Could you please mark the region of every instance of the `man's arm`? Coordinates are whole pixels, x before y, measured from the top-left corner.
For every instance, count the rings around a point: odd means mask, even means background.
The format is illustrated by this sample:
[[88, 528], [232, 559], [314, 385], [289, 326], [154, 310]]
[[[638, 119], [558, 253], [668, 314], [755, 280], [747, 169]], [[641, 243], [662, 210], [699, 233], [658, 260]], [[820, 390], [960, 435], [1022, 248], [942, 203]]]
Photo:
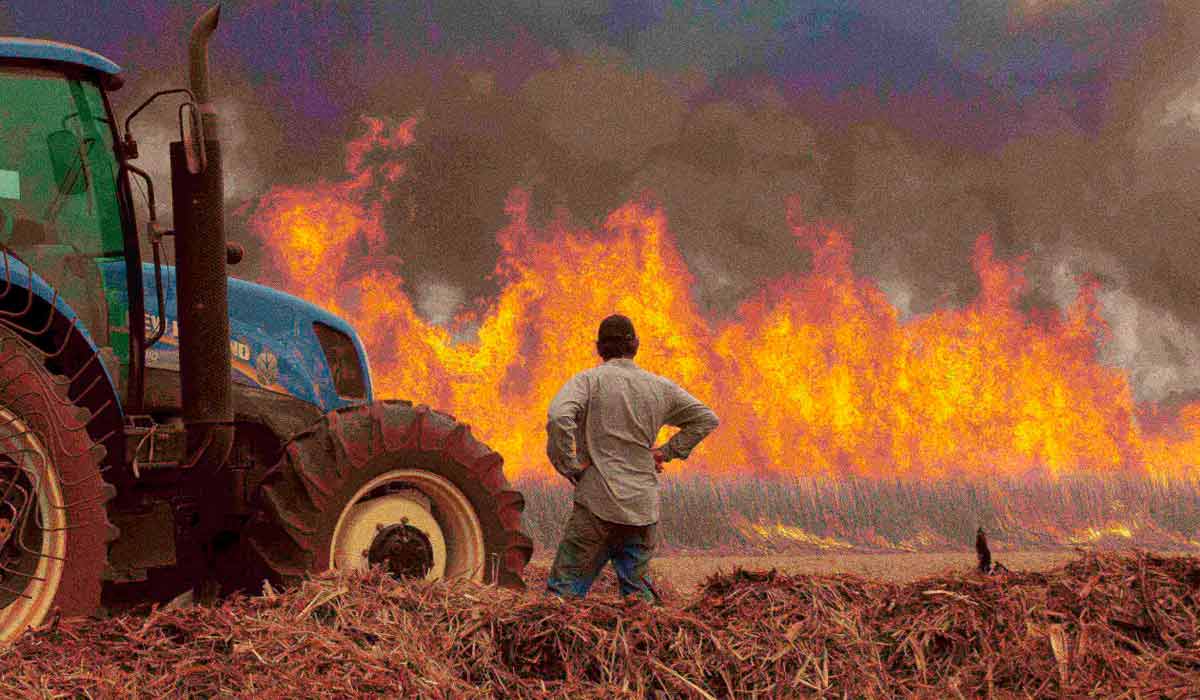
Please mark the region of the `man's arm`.
[[679, 427], [679, 432], [672, 436], [660, 450], [664, 462], [676, 459], [686, 459], [697, 444], [701, 441], [719, 425], [719, 418], [711, 409], [677, 385], [668, 381], [667, 399], [668, 409], [664, 422], [668, 425]]
[[551, 402], [548, 412], [547, 435], [547, 457], [557, 471], [573, 483], [577, 482], [585, 468], [580, 462], [577, 452], [576, 437], [579, 418], [587, 404], [587, 390], [586, 379], [581, 375], [576, 375], [563, 386]]

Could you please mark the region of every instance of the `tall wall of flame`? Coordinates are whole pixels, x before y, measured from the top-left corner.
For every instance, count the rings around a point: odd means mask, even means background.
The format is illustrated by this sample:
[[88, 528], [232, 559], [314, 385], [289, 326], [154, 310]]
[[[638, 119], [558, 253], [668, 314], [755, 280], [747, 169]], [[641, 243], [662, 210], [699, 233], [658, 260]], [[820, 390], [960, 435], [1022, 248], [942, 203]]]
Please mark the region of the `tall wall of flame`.
[[1200, 407], [1184, 409], [1170, 431], [1150, 434], [1140, 427], [1128, 377], [1096, 359], [1107, 330], [1097, 311], [1094, 285], [1085, 285], [1068, 311], [1021, 311], [1022, 262], [996, 259], [988, 235], [980, 235], [971, 261], [982, 290], [972, 304], [904, 321], [873, 281], [854, 276], [847, 232], [805, 221], [797, 199], [788, 213], [799, 255], [812, 254], [810, 273], [774, 281], [724, 321], [704, 317], [690, 293], [693, 278], [674, 244], [666, 212], [649, 202], [630, 202], [612, 212], [597, 230], [579, 230], [558, 222], [540, 228], [528, 221], [529, 193], [514, 189], [504, 204], [511, 223], [496, 234], [502, 251], [494, 273], [502, 291], [458, 316], [450, 329], [427, 322], [417, 313], [400, 277], [389, 269], [382, 218], [389, 186], [405, 174], [400, 154], [414, 140], [412, 119], [393, 128], [368, 118], [366, 135], [348, 146], [345, 180], [272, 189], [249, 212], [250, 226], [267, 248], [287, 290], [344, 316], [359, 330], [370, 355], [377, 396], [417, 400], [456, 414], [505, 457], [510, 477], [536, 478], [551, 473], [544, 456], [545, 406], [567, 377], [595, 363], [594, 334], [599, 319], [615, 311], [633, 317], [643, 341], [638, 363], [683, 385], [722, 415], [722, 427], [679, 470], [699, 470], [716, 475], [790, 473], [809, 475], [926, 478], [1135, 470], [1170, 476], [1193, 476], [1200, 452]]

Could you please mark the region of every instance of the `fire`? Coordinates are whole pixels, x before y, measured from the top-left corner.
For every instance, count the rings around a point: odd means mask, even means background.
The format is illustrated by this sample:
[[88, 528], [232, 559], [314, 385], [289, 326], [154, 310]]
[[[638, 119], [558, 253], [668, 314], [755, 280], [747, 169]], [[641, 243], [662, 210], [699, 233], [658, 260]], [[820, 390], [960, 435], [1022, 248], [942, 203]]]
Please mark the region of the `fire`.
[[368, 251], [378, 253], [387, 239], [381, 225], [385, 196], [379, 196], [380, 184], [393, 183], [404, 174], [403, 164], [388, 156], [412, 144], [415, 119], [409, 119], [388, 132], [382, 120], [366, 118], [368, 133], [348, 146], [345, 166], [349, 178], [335, 183], [324, 182], [308, 187], [276, 187], [260, 202], [252, 222], [252, 229], [263, 241], [270, 257], [279, 264], [289, 291], [317, 303], [336, 313], [345, 313], [342, 298], [338, 293], [340, 276], [337, 272], [353, 268], [352, 252], [359, 241], [366, 242]]
[[738, 525], [739, 531], [751, 542], [765, 545], [780, 544], [791, 546], [798, 545], [824, 550], [847, 550], [855, 548], [852, 543], [833, 537], [826, 537], [811, 533], [799, 527], [782, 523], [760, 523]]
[[904, 324], [881, 291], [869, 280], [855, 279], [850, 268], [850, 246], [843, 234], [831, 229], [813, 231], [796, 222], [797, 236], [814, 252], [813, 271], [806, 277], [782, 282], [742, 308], [739, 318], [720, 329], [716, 346], [730, 391], [722, 397], [752, 419], [739, 422], [737, 440], [752, 447], [751, 464], [768, 471], [798, 461], [807, 473], [934, 477], [1038, 470], [1056, 474], [1071, 469], [1112, 470], [1126, 467], [1134, 402], [1123, 375], [1096, 362], [1093, 328], [1100, 325], [1091, 290], [1086, 290], [1066, 318], [1028, 319], [1015, 308], [1024, 283], [1017, 265], [995, 260], [988, 236], [979, 237], [973, 262], [982, 284], [981, 296], [966, 309], [944, 310]]
[[400, 154], [413, 142], [413, 120], [392, 129], [368, 119], [368, 134], [349, 145], [345, 180], [272, 189], [251, 212], [251, 226], [270, 251], [285, 289], [352, 319], [369, 351], [378, 396], [410, 398], [448, 411], [473, 425], [474, 432], [505, 456], [510, 477], [538, 477], [551, 473], [544, 456], [545, 406], [569, 376], [597, 362], [592, 338], [599, 319], [615, 311], [633, 317], [643, 341], [638, 364], [677, 381], [717, 410], [723, 425], [681, 468], [729, 475], [742, 473], [923, 478], [1142, 470], [1160, 476], [1194, 475], [1200, 456], [1200, 406], [1183, 411], [1173, 433], [1142, 430], [1126, 374], [1097, 360], [1097, 347], [1106, 336], [1093, 285], [1085, 285], [1068, 311], [1021, 312], [1016, 301], [1025, 287], [1021, 260], [998, 260], [987, 235], [980, 235], [971, 261], [982, 288], [973, 304], [904, 321], [876, 284], [851, 271], [852, 244], [844, 231], [805, 221], [794, 204], [789, 219], [799, 246], [813, 253], [808, 274], [775, 281], [741, 306], [734, 318], [716, 321], [701, 314], [690, 291], [693, 279], [674, 242], [665, 212], [648, 202], [630, 202], [612, 212], [596, 232], [558, 222], [539, 228], [528, 220], [529, 194], [515, 190], [504, 204], [511, 223], [497, 234], [503, 252], [495, 268], [502, 292], [443, 328], [422, 319], [383, 255], [382, 211], [388, 187], [405, 173]]
[[1124, 523], [1113, 522], [1099, 527], [1093, 526], [1081, 529], [1069, 538], [1069, 542], [1073, 544], [1089, 544], [1098, 542], [1109, 537], [1114, 537], [1126, 539], [1133, 539], [1135, 529]]

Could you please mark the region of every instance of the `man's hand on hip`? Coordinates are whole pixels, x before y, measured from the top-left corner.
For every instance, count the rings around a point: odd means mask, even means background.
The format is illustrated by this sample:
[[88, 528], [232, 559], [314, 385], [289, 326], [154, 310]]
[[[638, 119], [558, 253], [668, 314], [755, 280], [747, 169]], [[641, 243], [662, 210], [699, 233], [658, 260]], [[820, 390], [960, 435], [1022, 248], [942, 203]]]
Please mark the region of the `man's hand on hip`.
[[651, 450], [654, 458], [656, 471], [660, 473], [664, 471], [664, 465], [667, 459], [662, 447], [656, 447]]
[[583, 459], [576, 462], [577, 465], [574, 471], [566, 475], [568, 479], [572, 484], [577, 485], [584, 474], [591, 465], [590, 461]]

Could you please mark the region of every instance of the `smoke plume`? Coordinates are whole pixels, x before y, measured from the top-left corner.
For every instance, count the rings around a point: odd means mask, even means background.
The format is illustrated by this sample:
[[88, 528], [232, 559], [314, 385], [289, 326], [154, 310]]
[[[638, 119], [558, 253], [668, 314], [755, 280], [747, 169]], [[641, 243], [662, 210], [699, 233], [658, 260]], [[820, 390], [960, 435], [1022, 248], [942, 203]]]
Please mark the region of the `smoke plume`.
[[[809, 261], [786, 222], [787, 199], [795, 196], [808, 217], [845, 228], [855, 245], [854, 272], [872, 277], [906, 316], [963, 304], [980, 291], [970, 264], [973, 242], [987, 231], [1000, 257], [1026, 256], [1029, 307], [1063, 307], [1086, 276], [1099, 280], [1102, 311], [1112, 330], [1103, 356], [1130, 371], [1139, 399], [1156, 400], [1200, 388], [1195, 359], [1200, 352], [1200, 195], [1200, 16], [1188, 1], [1132, 0], [918, 2], [900, 6], [883, 0], [797, 2], [773, 11], [708, 3], [666, 8], [646, 3], [533, 3], [515, 0], [481, 9], [475, 2], [366, 7], [338, 14], [292, 1], [229, 7], [213, 55], [225, 126], [231, 233], [250, 253], [236, 274], [271, 282], [272, 268], [249, 220], [255, 199], [271, 187], [335, 179], [342, 173], [344, 144], [361, 133], [362, 116], [418, 120], [405, 176], [389, 187], [384, 210], [385, 245], [376, 252], [426, 318], [442, 323], [496, 291], [497, 232], [507, 224], [504, 199], [516, 187], [530, 192], [532, 220], [594, 225], [631, 198], [662, 203], [704, 312], [719, 320], [771, 279], [806, 271]], [[133, 37], [112, 26], [73, 26], [65, 39], [113, 52], [132, 69], [117, 106], [126, 111], [152, 90], [183, 83], [182, 40], [198, 2], [130, 15]], [[165, 112], [138, 120], [144, 159], [166, 193], [165, 145], [174, 122]], [[55, 9], [34, 9], [0, 10], [0, 28], [27, 35], [52, 25]]]

